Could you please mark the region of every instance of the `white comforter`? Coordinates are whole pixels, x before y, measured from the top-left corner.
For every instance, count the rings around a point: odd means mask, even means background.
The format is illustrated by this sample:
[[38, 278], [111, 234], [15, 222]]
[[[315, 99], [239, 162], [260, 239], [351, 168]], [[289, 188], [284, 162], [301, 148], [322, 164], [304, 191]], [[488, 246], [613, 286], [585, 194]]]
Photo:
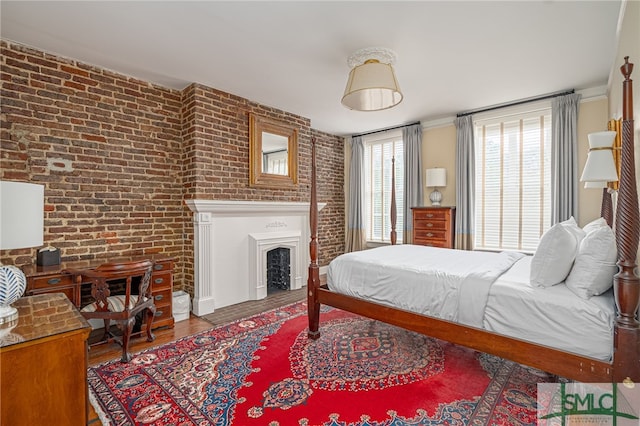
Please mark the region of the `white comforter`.
[[586, 356], [608, 361], [612, 355], [615, 312], [612, 290], [586, 300], [572, 293], [564, 283], [547, 288], [532, 287], [529, 283], [531, 257], [512, 252], [500, 253], [454, 250], [411, 245], [395, 245], [346, 254], [338, 257], [330, 263], [327, 274], [327, 285], [333, 291], [403, 309], [465, 324]]
[[484, 311], [491, 284], [524, 255], [516, 252], [491, 253], [454, 250], [412, 245], [390, 246], [350, 253], [340, 256], [330, 263], [327, 275], [327, 282], [330, 289], [338, 292], [415, 312], [481, 328], [483, 324]]

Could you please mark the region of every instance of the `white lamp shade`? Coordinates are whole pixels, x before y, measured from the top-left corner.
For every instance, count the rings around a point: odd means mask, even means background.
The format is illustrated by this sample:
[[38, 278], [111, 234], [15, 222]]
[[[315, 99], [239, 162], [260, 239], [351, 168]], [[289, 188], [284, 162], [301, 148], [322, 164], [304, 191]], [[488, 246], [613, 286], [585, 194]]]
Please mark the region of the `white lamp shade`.
[[581, 177], [581, 181], [590, 182], [611, 182], [619, 180], [613, 157], [613, 142], [616, 135], [616, 131], [605, 131], [588, 134], [588, 138], [590, 148], [585, 166]]
[[0, 249], [12, 249], [43, 246], [44, 189], [43, 185], [20, 182], [0, 181]]
[[348, 108], [353, 110], [366, 111], [375, 111], [390, 108], [396, 105], [402, 101], [403, 97], [396, 79], [393, 67], [389, 64], [381, 63], [376, 60], [371, 60], [354, 67], [350, 72], [348, 80], [342, 100], [342, 104]]
[[446, 169], [442, 168], [432, 168], [426, 170], [426, 187], [446, 187]]
[[602, 189], [607, 187], [608, 186], [608, 182], [604, 181], [585, 181], [584, 188], [587, 189]]

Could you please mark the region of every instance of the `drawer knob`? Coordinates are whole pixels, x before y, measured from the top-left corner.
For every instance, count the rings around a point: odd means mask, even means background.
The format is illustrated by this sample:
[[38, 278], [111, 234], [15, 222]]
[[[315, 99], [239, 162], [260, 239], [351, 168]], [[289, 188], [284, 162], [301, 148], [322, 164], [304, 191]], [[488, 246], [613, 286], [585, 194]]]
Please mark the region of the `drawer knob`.
[[55, 285], [60, 283], [61, 281], [61, 279], [59, 278], [52, 278], [47, 281], [47, 284], [51, 285]]
[[155, 300], [160, 301], [163, 299], [163, 295], [161, 294], [157, 295], [154, 298]]
[[432, 223], [427, 223], [426, 226], [430, 228], [434, 226], [433, 225]]
[[430, 218], [434, 216], [433, 215], [432, 213], [427, 213], [426, 216]]
[[162, 310], [158, 310], [158, 312], [157, 310], [154, 316], [156, 317], [159, 317], [163, 315], [163, 311]]
[[163, 282], [165, 280], [162, 278], [157, 278], [153, 281], [157, 284], [159, 284]]
[[433, 237], [434, 234], [430, 233], [427, 233], [426, 236], [429, 237]]
[[162, 270], [164, 266], [163, 264], [155, 264], [154, 267], [155, 270]]

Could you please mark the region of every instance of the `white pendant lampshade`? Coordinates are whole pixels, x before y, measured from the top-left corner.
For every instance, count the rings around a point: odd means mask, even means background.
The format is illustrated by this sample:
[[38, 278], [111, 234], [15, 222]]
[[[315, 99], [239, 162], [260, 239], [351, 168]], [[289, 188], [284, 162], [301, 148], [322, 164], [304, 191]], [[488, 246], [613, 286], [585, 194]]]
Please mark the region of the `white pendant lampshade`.
[[[34, 247], [43, 245], [44, 185], [19, 182], [0, 181], [0, 250]], [[14, 321], [17, 317], [17, 310], [10, 305], [22, 296], [26, 288], [26, 278], [21, 269], [13, 265], [4, 266], [0, 267], [0, 324]]]
[[441, 205], [442, 198], [442, 194], [438, 191], [437, 187], [446, 187], [446, 169], [442, 168], [432, 168], [426, 170], [426, 186], [435, 188], [431, 194], [430, 194], [429, 198], [433, 206], [437, 206]]
[[590, 147], [586, 163], [580, 180], [584, 182], [611, 182], [619, 180], [613, 157], [613, 145], [616, 134], [616, 131], [604, 131], [588, 134], [589, 146]]
[[376, 111], [390, 108], [400, 103], [403, 97], [398, 84], [392, 64], [395, 60], [395, 54], [390, 50], [383, 48], [369, 48], [362, 49], [350, 56], [348, 61], [351, 69], [342, 100], [342, 104], [351, 110], [366, 111]]

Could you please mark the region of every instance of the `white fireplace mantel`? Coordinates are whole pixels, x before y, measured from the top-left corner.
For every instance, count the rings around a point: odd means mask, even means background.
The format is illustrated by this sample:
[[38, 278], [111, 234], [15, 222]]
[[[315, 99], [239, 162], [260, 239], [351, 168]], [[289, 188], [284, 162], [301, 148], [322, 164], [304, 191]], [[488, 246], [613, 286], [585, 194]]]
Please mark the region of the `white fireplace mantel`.
[[[187, 200], [186, 204], [193, 211], [194, 235], [194, 273], [195, 283], [193, 309], [194, 315], [205, 315], [219, 308], [249, 300], [255, 300], [267, 296], [261, 277], [262, 271], [256, 271], [256, 264], [261, 268], [265, 261], [255, 257], [264, 255], [266, 246], [275, 246], [282, 236], [288, 237], [279, 245], [292, 248], [291, 289], [299, 289], [306, 283], [308, 270], [302, 266], [309, 263], [309, 203], [301, 202], [238, 201], [233, 200]], [[327, 203], [319, 203], [318, 210], [322, 209]], [[300, 237], [292, 239], [293, 234]]]

